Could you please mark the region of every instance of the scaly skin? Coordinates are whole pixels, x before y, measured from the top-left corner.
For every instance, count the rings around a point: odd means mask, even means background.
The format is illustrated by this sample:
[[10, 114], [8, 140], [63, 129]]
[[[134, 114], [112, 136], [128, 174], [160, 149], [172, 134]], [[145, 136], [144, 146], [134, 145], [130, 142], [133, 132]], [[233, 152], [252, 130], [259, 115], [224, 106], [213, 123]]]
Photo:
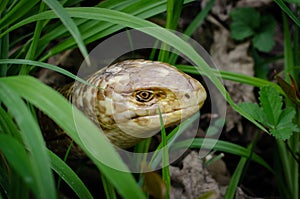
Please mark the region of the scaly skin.
[[203, 86], [196, 80], [172, 66], [160, 62], [141, 60], [127, 60], [104, 68], [91, 75], [87, 80], [92, 86], [87, 85], [77, 82], [71, 85], [57, 89], [95, 123], [102, 130], [112, 143], [118, 147], [125, 148], [133, 146], [145, 138], [150, 137], [157, 133], [161, 127], [160, 122], [159, 107], [161, 111], [165, 126], [166, 127], [179, 123], [197, 112], [202, 106], [206, 98], [206, 92]]

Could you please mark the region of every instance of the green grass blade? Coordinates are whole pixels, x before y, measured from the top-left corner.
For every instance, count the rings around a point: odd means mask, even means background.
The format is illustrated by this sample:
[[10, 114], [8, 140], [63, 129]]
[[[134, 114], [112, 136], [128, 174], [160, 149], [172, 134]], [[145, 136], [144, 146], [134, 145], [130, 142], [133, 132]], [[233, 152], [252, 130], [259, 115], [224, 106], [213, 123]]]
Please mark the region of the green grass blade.
[[298, 71], [299, 70], [295, 68], [294, 64], [293, 51], [292, 47], [291, 34], [287, 18], [285, 14], [283, 13], [282, 12], [283, 22], [284, 40], [284, 71], [286, 75], [286, 81], [290, 81], [289, 77], [288, 79], [288, 74], [292, 75], [293, 77], [298, 79], [297, 75]]
[[190, 36], [191, 36], [202, 23], [212, 8], [214, 4], [215, 0], [210, 0], [206, 5], [204, 9], [202, 10], [201, 11], [189, 25], [185, 31], [184, 32], [185, 35]]
[[[0, 131], [10, 135], [13, 135], [13, 137], [17, 137], [17, 135], [19, 135], [18, 129], [13, 120], [7, 112], [0, 106]], [[19, 142], [21, 140], [20, 138]]]
[[108, 1], [103, 1], [99, 3], [97, 7], [107, 8], [116, 10], [120, 10], [129, 6], [130, 5], [135, 4], [135, 3], [140, 1], [138, 0], [125, 0], [121, 1], [117, 0], [106, 0]]
[[[10, 45], [9, 40], [9, 34], [5, 34], [7, 35], [4, 35], [4, 37], [0, 38], [0, 55], [1, 59], [7, 59], [8, 57]], [[3, 77], [7, 75], [7, 71], [8, 69], [7, 64], [1, 64], [0, 67], [0, 77]], [[1, 18], [1, 14], [0, 16]]]
[[284, 2], [283, 0], [274, 0], [282, 10], [283, 11], [289, 16], [298, 27], [300, 27], [300, 22], [299, 20], [289, 8]]
[[51, 168], [68, 184], [77, 195], [80, 198], [92, 199], [93, 197], [89, 191], [81, 180], [71, 168], [63, 161], [52, 152], [50, 151], [48, 151], [49, 156], [51, 161]]
[[83, 41], [83, 40], [77, 26], [76, 25], [69, 15], [61, 5], [58, 1], [54, 0], [43, 0], [55, 13], [65, 26], [73, 37], [77, 44], [84, 58], [85, 57], [87, 59], [87, 63], [89, 64], [88, 53]]
[[[51, 118], [72, 138], [93, 161], [101, 171], [103, 175], [105, 175], [118, 191], [123, 198], [144, 198], [144, 195], [140, 188], [135, 181], [133, 177], [130, 173], [124, 171], [128, 171], [127, 166], [123, 163], [121, 159], [100, 129], [95, 126], [94, 123], [84, 116], [79, 110], [74, 107], [63, 97], [55, 91], [32, 77], [26, 76], [19, 76], [15, 77], [0, 78], [0, 84], [1, 86], [5, 85], [16, 92], [25, 99], [45, 113]], [[80, 134], [80, 138], [78, 132], [84, 132], [89, 128], [89, 134]], [[115, 168], [119, 168], [122, 172], [108, 166], [113, 164]], [[74, 116], [76, 116], [76, 123], [75, 125]], [[43, 95], [39, 92], [43, 90]], [[83, 144], [82, 140], [86, 141]]]
[[[284, 175], [282, 177], [286, 179], [286, 183], [288, 184], [289, 192], [293, 194], [293, 198], [297, 198], [299, 194], [299, 180], [298, 176], [299, 172], [299, 162], [292, 158], [290, 152], [287, 148], [283, 141], [278, 140], [277, 143], [278, 148], [280, 157], [281, 157], [281, 161], [283, 168]], [[285, 80], [289, 82], [288, 74], [292, 76], [297, 83], [299, 80], [299, 69], [295, 68], [294, 58], [294, 54], [292, 45], [292, 41], [290, 29], [288, 21], [286, 16], [283, 12], [282, 18], [283, 17], [284, 44], [284, 64]], [[299, 134], [294, 132], [294, 135], [288, 140], [288, 144], [292, 144], [289, 146], [294, 149], [293, 153], [297, 153], [299, 150]], [[289, 101], [287, 99], [285, 103], [289, 106], [296, 106]]]
[[[36, 52], [37, 52], [38, 44], [42, 31], [44, 22], [42, 21], [37, 21], [36, 25], [32, 39], [31, 45], [30, 46], [26, 54], [25, 59], [34, 60]], [[31, 69], [31, 67], [22, 66], [20, 71], [19, 74], [24, 75], [29, 73]], [[42, 2], [40, 5], [40, 12], [44, 11], [45, 9], [45, 4]]]
[[[123, 25], [112, 24], [108, 22], [102, 21], [97, 21], [85, 19], [80, 25], [78, 24], [83, 36], [84, 40], [88, 43], [92, 42], [111, 34], [123, 28]], [[129, 14], [134, 15], [140, 18], [148, 18], [160, 13], [166, 10], [166, 1], [154, 0], [156, 1], [138, 1], [132, 5], [132, 1], [124, 7], [124, 5], [115, 7], [115, 9]], [[62, 51], [68, 48], [74, 47], [74, 41], [71, 39], [67, 39], [59, 44], [49, 51], [49, 53], [44, 56], [41, 60], [45, 60], [49, 57]], [[49, 38], [53, 35], [57, 35], [61, 31], [63, 32], [63, 30], [58, 31], [59, 30], [55, 29], [41, 39], [41, 43], [48, 43]], [[89, 28], [93, 26], [93, 29]]]
[[117, 198], [116, 196], [116, 192], [113, 186], [107, 178], [103, 175], [101, 175], [102, 184], [106, 195], [106, 198], [112, 199], [116, 199]]
[[[9, 3], [9, 0], [2, 0], [1, 4], [0, 5], [0, 15], [3, 13], [6, 8], [8, 3]], [[0, 194], [0, 196], [1, 196], [1, 195]]]
[[67, 76], [75, 80], [83, 83], [86, 84], [90, 85], [89, 83], [73, 74], [57, 66], [46, 63], [35, 61], [23, 59], [0, 59], [0, 64], [18, 64], [28, 66], [36, 66], [52, 70]]
[[237, 167], [236, 168], [228, 186], [224, 197], [226, 199], [230, 199], [235, 198], [235, 193], [239, 182], [245, 166], [247, 162], [247, 158], [242, 157], [239, 162]]
[[254, 153], [253, 152], [249, 158], [249, 150], [241, 146], [228, 142], [220, 140], [216, 140], [208, 138], [203, 139], [201, 138], [196, 138], [192, 140], [192, 144], [190, 146], [190, 140], [183, 141], [175, 144], [174, 149], [174, 151], [177, 147], [180, 148], [184, 148], [188, 147], [193, 148], [206, 148], [211, 149], [212, 144], [215, 144], [213, 149], [219, 151], [220, 151], [247, 158], [261, 165], [266, 168], [271, 172], [274, 174], [274, 172], [272, 168], [269, 164], [265, 162], [263, 158]]
[[[183, 34], [187, 36], [191, 36], [195, 31], [201, 24], [204, 20], [213, 6], [215, 1], [216, 0], [210, 0], [206, 5], [204, 9], [202, 10], [201, 11], [189, 25], [187, 28], [183, 33]], [[173, 65], [175, 64], [178, 57], [179, 56], [175, 53], [174, 52], [171, 56], [169, 61], [167, 62]], [[185, 37], [188, 38], [190, 37]]]
[[16, 139], [8, 135], [4, 134], [0, 134], [0, 150], [8, 162], [17, 172], [22, 178], [25, 183], [31, 188], [33, 189], [34, 183], [32, 170], [30, 160], [29, 162], [30, 158], [29, 154], [26, 151], [23, 145], [16, 140]]
[[[217, 69], [211, 69], [211, 70], [214, 74], [214, 75], [223, 79], [241, 83], [246, 84], [257, 87], [261, 87], [265, 86], [270, 85], [274, 86], [277, 90], [279, 92], [282, 94], [284, 94], [284, 93], [281, 88], [278, 84], [259, 78], [233, 72], [216, 70]], [[199, 72], [195, 67], [186, 65], [176, 65], [179, 69], [187, 73], [193, 74], [195, 75], [199, 75]], [[201, 73], [201, 75], [206, 75], [203, 73]]]
[[166, 197], [167, 198], [169, 197], [169, 193], [171, 186], [170, 172], [169, 165], [169, 152], [167, 142], [166, 129], [165, 131], [164, 123], [161, 112], [160, 108], [158, 107], [160, 118], [161, 131], [162, 139], [162, 159], [162, 166], [163, 164], [162, 173], [162, 178], [166, 185], [167, 190]]
[[[198, 113], [195, 114], [186, 120], [184, 121], [170, 132], [167, 136], [168, 145], [171, 150], [173, 149], [173, 145], [176, 140], [180, 135], [184, 133], [187, 128], [197, 119], [200, 117]], [[160, 162], [162, 157], [161, 152], [161, 150], [163, 147], [164, 146], [162, 142], [157, 146], [157, 147], [149, 163], [150, 167], [155, 168]], [[175, 148], [176, 150], [176, 145]]]
[[[183, 0], [168, 0], [167, 3], [167, 12], [166, 25], [166, 29], [175, 30], [176, 30], [181, 12], [182, 10]], [[161, 50], [159, 51], [158, 60], [163, 62], [167, 62], [169, 59], [169, 51], [170, 47], [164, 43], [162, 43]]]
[[54, 186], [54, 182], [50, 167], [50, 162], [47, 155], [46, 148], [45, 144], [43, 140], [42, 134], [37, 123], [32, 116], [32, 115], [23, 101], [16, 93], [13, 89], [1, 81], [7, 78], [0, 78], [0, 99], [6, 106], [14, 118], [19, 127], [22, 132], [21, 135], [24, 143], [31, 155], [30, 161], [33, 172], [34, 180], [34, 186], [32, 186], [34, 192], [37, 198], [41, 198], [46, 195], [49, 198], [56, 198], [56, 194]]
[[[2, 30], [5, 28], [10, 26], [15, 22], [19, 20], [25, 15], [32, 10], [32, 8], [40, 1], [36, 0], [31, 0], [29, 4], [27, 0], [22, 0], [18, 1], [15, 2], [17, 2], [9, 11], [8, 9], [6, 14], [5, 12], [5, 16], [3, 16], [0, 20], [0, 30]], [[1, 4], [3, 3], [2, 1]]]

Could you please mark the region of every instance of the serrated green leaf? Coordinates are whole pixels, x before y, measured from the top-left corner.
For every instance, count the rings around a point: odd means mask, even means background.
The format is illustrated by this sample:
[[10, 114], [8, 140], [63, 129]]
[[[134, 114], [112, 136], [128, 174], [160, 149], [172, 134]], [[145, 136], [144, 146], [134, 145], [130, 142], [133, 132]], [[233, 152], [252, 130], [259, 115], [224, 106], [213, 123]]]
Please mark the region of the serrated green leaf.
[[262, 107], [264, 113], [265, 113], [268, 120], [268, 123], [265, 124], [271, 128], [277, 125], [281, 113], [282, 103], [282, 98], [273, 86], [267, 86], [262, 88], [261, 89], [259, 93], [260, 95], [259, 99], [261, 103], [261, 107]]
[[284, 126], [284, 127], [272, 129], [270, 131], [273, 136], [277, 139], [281, 140], [285, 140], [289, 138], [291, 137], [289, 136], [291, 136], [293, 132], [291, 128], [287, 126]]
[[[292, 123], [294, 116], [295, 118], [296, 112], [292, 107], [288, 107], [284, 110], [283, 110], [281, 114], [279, 119], [280, 123], [279, 122], [278, 126], [283, 126], [290, 125], [291, 123], [294, 124]], [[292, 127], [294, 125], [291, 125], [291, 126]]]
[[232, 39], [233, 38], [237, 40], [241, 40], [246, 38], [255, 34], [255, 29], [259, 28], [260, 22], [260, 14], [253, 8], [241, 8], [233, 10], [230, 14], [230, 15], [233, 21], [230, 26]]
[[269, 132], [277, 139], [283, 140], [287, 139], [295, 132], [299, 132], [299, 129], [297, 125], [292, 122], [296, 114], [295, 110], [291, 106], [282, 111], [282, 104], [283, 104], [281, 96], [279, 94], [273, 86], [266, 86], [262, 87], [259, 93], [260, 97], [259, 96], [261, 107], [257, 104], [248, 102], [239, 104], [239, 107], [249, 113], [255, 120], [259, 122], [263, 125], [269, 128]]
[[293, 132], [299, 132], [299, 129], [296, 124], [293, 123], [293, 119], [294, 119], [296, 113], [294, 109], [291, 107], [289, 107], [282, 111], [282, 112], [280, 116], [278, 125], [273, 129], [271, 129], [271, 131], [272, 135], [276, 137], [276, 139], [283, 139], [281, 140], [289, 139]]
[[261, 108], [256, 103], [244, 102], [245, 103], [240, 103], [239, 106], [246, 111], [254, 118], [259, 122], [262, 123], [266, 123], [267, 121], [266, 115], [265, 114]]

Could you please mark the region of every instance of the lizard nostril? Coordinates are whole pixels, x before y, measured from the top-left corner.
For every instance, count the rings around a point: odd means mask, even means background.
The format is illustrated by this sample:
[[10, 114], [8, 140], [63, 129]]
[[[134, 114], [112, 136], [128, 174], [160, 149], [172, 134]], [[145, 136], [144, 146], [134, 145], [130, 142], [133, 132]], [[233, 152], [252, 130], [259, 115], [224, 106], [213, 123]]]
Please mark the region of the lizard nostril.
[[191, 96], [187, 93], [186, 92], [185, 96], [188, 100], [190, 97]]

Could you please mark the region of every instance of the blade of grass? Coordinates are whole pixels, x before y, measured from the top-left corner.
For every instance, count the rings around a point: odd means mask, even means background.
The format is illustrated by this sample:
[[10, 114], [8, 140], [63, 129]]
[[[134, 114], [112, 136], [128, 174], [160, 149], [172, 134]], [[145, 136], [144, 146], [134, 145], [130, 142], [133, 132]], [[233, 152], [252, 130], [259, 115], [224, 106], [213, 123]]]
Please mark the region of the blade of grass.
[[289, 16], [298, 27], [300, 27], [300, 22], [299, 20], [294, 14], [283, 1], [284, 0], [274, 0], [282, 10], [283, 11]]
[[77, 195], [79, 198], [83, 198], [92, 199], [93, 197], [85, 185], [72, 169], [63, 161], [52, 152], [50, 151], [48, 151], [49, 156], [51, 161], [51, 168], [68, 184]]
[[75, 80], [88, 85], [92, 86], [94, 85], [89, 84], [89, 83], [73, 74], [68, 71], [54, 65], [53, 65], [46, 63], [35, 61], [23, 59], [0, 59], [0, 64], [21, 64], [27, 66], [36, 66], [52, 70], [67, 76]]
[[235, 171], [232, 177], [225, 194], [225, 198], [234, 198], [234, 193], [235, 195], [236, 191], [238, 185], [244, 177], [245, 174], [248, 166], [249, 166], [250, 161], [254, 153], [254, 148], [256, 145], [259, 137], [257, 132], [255, 138], [255, 139], [251, 141], [252, 142], [248, 145], [247, 150], [248, 153], [247, 158], [243, 157], [242, 156]]
[[116, 193], [116, 192], [113, 186], [107, 178], [103, 175], [101, 175], [102, 184], [106, 195], [106, 198], [112, 199], [116, 199], [117, 198]]
[[[45, 113], [59, 125], [82, 149], [91, 159], [99, 169], [110, 181], [118, 191], [121, 196], [125, 198], [144, 198], [144, 195], [140, 188], [135, 181], [132, 175], [128, 173], [128, 169], [107, 139], [100, 129], [94, 125], [95, 124], [83, 115], [77, 108], [73, 107], [67, 100], [52, 89], [33, 78], [29, 76], [19, 76], [15, 77], [8, 77], [0, 79], [1, 88], [4, 85], [17, 93]], [[77, 132], [86, 132], [86, 129], [90, 129], [88, 134], [80, 134]], [[77, 120], [75, 125], [74, 116]], [[43, 90], [43, 95], [39, 92]], [[121, 171], [114, 169], [116, 168], [120, 169]], [[113, 168], [109, 166], [113, 164]]]
[[[294, 67], [294, 62], [292, 44], [291, 38], [290, 36], [291, 34], [287, 19], [286, 15], [283, 13], [282, 12], [283, 22], [284, 40], [284, 70], [285, 74], [291, 74], [294, 79], [297, 78], [298, 80], [298, 77], [295, 77], [295, 73], [296, 69], [297, 71], [299, 70]], [[286, 76], [286, 81], [290, 81], [291, 80], [287, 77]]]
[[[279, 140], [277, 140], [277, 145], [279, 152], [280, 157], [284, 173], [284, 176], [281, 176], [284, 178], [290, 193], [291, 193], [294, 198], [298, 198], [298, 186], [299, 184], [297, 174], [298, 168], [298, 164], [291, 156], [283, 141]], [[290, 81], [287, 74], [289, 74], [298, 79], [298, 70], [295, 69], [294, 62], [292, 44], [290, 31], [286, 15], [282, 13], [283, 20], [284, 42], [284, 70], [286, 75], [285, 79], [287, 80], [285, 81]], [[292, 106], [294, 105], [289, 101], [286, 101], [287, 105]], [[293, 137], [289, 138], [293, 140]], [[298, 142], [297, 144], [297, 149], [298, 147]], [[297, 175], [296, 177], [294, 176]]]
[[[297, 86], [299, 82], [299, 70], [296, 66], [297, 63], [299, 58], [297, 53], [299, 53], [298, 49], [299, 45], [296, 38], [300, 36], [295, 34], [294, 38], [294, 42], [292, 42], [291, 34], [288, 22], [286, 17], [283, 13], [284, 43], [284, 67], [285, 73], [291, 75], [296, 83]], [[290, 139], [289, 138], [288, 143], [292, 149], [294, 154], [296, 154], [299, 150], [299, 135], [298, 133], [294, 133]], [[295, 175], [299, 173], [299, 169], [297, 161], [294, 160], [296, 159], [291, 158], [290, 161], [291, 172]], [[292, 184], [294, 185], [294, 189], [293, 194], [294, 192], [296, 196], [298, 196], [299, 190], [298, 191], [299, 185], [299, 179], [294, 177], [293, 176], [293, 180]], [[296, 106], [289, 101], [286, 101], [287, 105], [296, 107]], [[285, 80], [289, 82], [290, 78], [286, 75]], [[295, 27], [295, 32], [297, 33], [298, 28], [300, 27]], [[298, 110], [298, 116], [299, 114], [299, 108]], [[293, 48], [294, 45], [294, 50]], [[294, 52], [297, 51], [296, 53]]]
[[189, 25], [184, 32], [185, 35], [190, 36], [191, 36], [202, 23], [207, 16], [208, 14], [212, 8], [215, 2], [215, 0], [209, 0], [203, 10], [197, 15]]
[[15, 136], [20, 133], [18, 133], [18, 129], [13, 120], [7, 112], [0, 106], [0, 131], [9, 135]]
[[[175, 30], [178, 24], [179, 18], [182, 10], [183, 0], [168, 0], [167, 3], [167, 12], [166, 25], [166, 29]], [[170, 47], [164, 43], [162, 43], [161, 49], [158, 56], [158, 60], [163, 62], [167, 62], [169, 58], [169, 51]]]
[[[281, 88], [278, 84], [259, 78], [246, 75], [232, 72], [227, 71], [223, 71], [215, 69], [211, 69], [211, 70], [214, 74], [214, 75], [223, 79], [241, 83], [246, 84], [257, 87], [261, 87], [265, 86], [270, 85], [274, 86], [281, 94], [285, 94], [284, 93]], [[176, 65], [176, 67], [185, 72], [188, 73], [196, 75], [199, 75], [199, 72], [195, 67], [186, 65]], [[202, 73], [201, 73], [201, 75], [206, 75]]]
[[14, 138], [8, 135], [4, 134], [0, 134], [0, 150], [8, 162], [17, 172], [22, 178], [25, 183], [30, 187], [34, 186], [33, 181], [34, 183], [33, 176], [33, 172], [31, 166], [29, 154], [26, 151], [23, 145], [20, 143]]
[[[0, 40], [0, 56], [2, 59], [6, 59], [8, 58], [9, 50], [9, 34], [4, 35]], [[0, 67], [0, 77], [3, 77], [7, 75], [7, 71], [8, 69], [7, 64], [1, 64]]]
[[240, 179], [243, 172], [245, 166], [247, 162], [247, 158], [243, 157], [242, 156], [236, 168], [228, 186], [224, 197], [226, 199], [230, 199], [235, 198], [235, 193]]
[[4, 13], [2, 12], [4, 12], [6, 8], [8, 3], [9, 3], [9, 0], [3, 0], [0, 5], [0, 15]]
[[[4, 15], [0, 20], [0, 30], [2, 30], [12, 25], [12, 24], [20, 19], [30, 11], [39, 1], [37, 0], [31, 0], [29, 4], [27, 0], [19, 0], [21, 1], [16, 1], [15, 0], [16, 4], [13, 3], [11, 9], [7, 10], [7, 13], [5, 13], [5, 17]], [[2, 1], [1, 4], [3, 3]]]
[[[199, 113], [197, 113], [195, 114], [186, 120], [184, 121], [170, 132], [167, 136], [168, 145], [171, 150], [174, 149], [172, 148], [174, 143], [179, 136], [184, 133], [187, 128], [197, 119], [200, 117]], [[164, 147], [162, 142], [161, 142], [156, 149], [153, 155], [149, 164], [152, 168], [155, 168], [160, 162], [162, 157], [161, 153], [161, 149]], [[189, 144], [191, 144], [190, 142]], [[176, 150], [176, 147], [175, 148]]]
[[[109, 23], [109, 22], [86, 20], [88, 22], [83, 22], [82, 26], [78, 26], [83, 33], [83, 37], [86, 42], [89, 43], [106, 36], [111, 34], [123, 28], [123, 25], [117, 25]], [[154, 1], [139, 1], [134, 4], [130, 4], [125, 7], [120, 7], [120, 11], [136, 16], [140, 18], [148, 18], [165, 11], [166, 3], [165, 1], [156, 0]], [[70, 48], [74, 46], [74, 42], [72, 39], [68, 39], [55, 46], [48, 54], [41, 58], [41, 60], [46, 60], [47, 58], [64, 50], [67, 48]], [[50, 35], [54, 33], [56, 34], [59, 32], [55, 29], [47, 35], [43, 36], [47, 41]], [[185, 3], [192, 1], [190, 0], [186, 0]], [[90, 27], [93, 27], [92, 31]]]
[[[6, 106], [14, 118], [19, 127], [22, 132], [21, 134], [23, 142], [30, 153], [31, 153], [30, 160], [34, 178], [34, 185], [31, 187], [37, 198], [42, 198], [45, 194], [49, 198], [56, 198], [56, 194], [54, 186], [54, 180], [51, 171], [50, 166], [50, 162], [47, 155], [46, 151], [46, 147], [42, 137], [42, 134], [40, 130], [38, 125], [32, 116], [31, 113], [21, 98], [8, 86], [6, 84], [0, 83], [0, 99]], [[6, 79], [2, 78], [1, 80]]]
[[84, 58], [86, 58], [87, 64], [89, 65], [90, 63], [87, 50], [85, 46], [82, 38], [77, 26], [76, 25], [69, 15], [61, 5], [58, 1], [54, 0], [43, 0], [55, 13], [65, 26], [73, 37], [77, 44]]
[[[182, 141], [175, 144], [174, 146], [174, 150], [178, 148], [185, 148], [187, 147], [200, 149], [201, 148], [206, 148], [210, 149], [213, 143], [214, 144], [215, 144], [213, 149], [215, 150], [224, 152], [243, 157], [248, 158], [249, 158], [249, 153], [248, 149], [232, 143], [220, 140], [216, 140], [208, 138], [202, 139], [204, 138], [194, 138], [196, 139]], [[271, 172], [275, 174], [274, 170], [272, 168], [269, 164], [264, 161], [265, 160], [256, 154], [254, 153], [250, 156], [251, 160], [261, 165], [266, 168]], [[192, 141], [192, 144], [189, 143]]]
[[[187, 36], [191, 36], [195, 31], [202, 23], [208, 14], [209, 12], [212, 8], [214, 4], [215, 0], [210, 0], [206, 5], [204, 9], [202, 10], [201, 11], [189, 25], [185, 31], [182, 33]], [[173, 65], [175, 64], [178, 57], [179, 56], [175, 53], [174, 52], [171, 56], [169, 61], [167, 62]]]
[[160, 119], [161, 130], [162, 142], [162, 178], [163, 180], [166, 184], [167, 191], [166, 194], [166, 198], [169, 198], [169, 196], [171, 185], [170, 173], [169, 166], [169, 153], [168, 149], [166, 131], [164, 126], [164, 122], [163, 120], [161, 110], [159, 106], [158, 108]]
[[[37, 51], [38, 43], [42, 32], [44, 21], [37, 21], [36, 25], [32, 39], [31, 45], [30, 46], [25, 57], [25, 59], [33, 60]], [[31, 69], [31, 67], [27, 67], [23, 65], [23, 67], [21, 67], [21, 69], [19, 73], [20, 75], [24, 75], [29, 73]], [[44, 11], [45, 9], [45, 4], [42, 2], [40, 5], [40, 12]]]

